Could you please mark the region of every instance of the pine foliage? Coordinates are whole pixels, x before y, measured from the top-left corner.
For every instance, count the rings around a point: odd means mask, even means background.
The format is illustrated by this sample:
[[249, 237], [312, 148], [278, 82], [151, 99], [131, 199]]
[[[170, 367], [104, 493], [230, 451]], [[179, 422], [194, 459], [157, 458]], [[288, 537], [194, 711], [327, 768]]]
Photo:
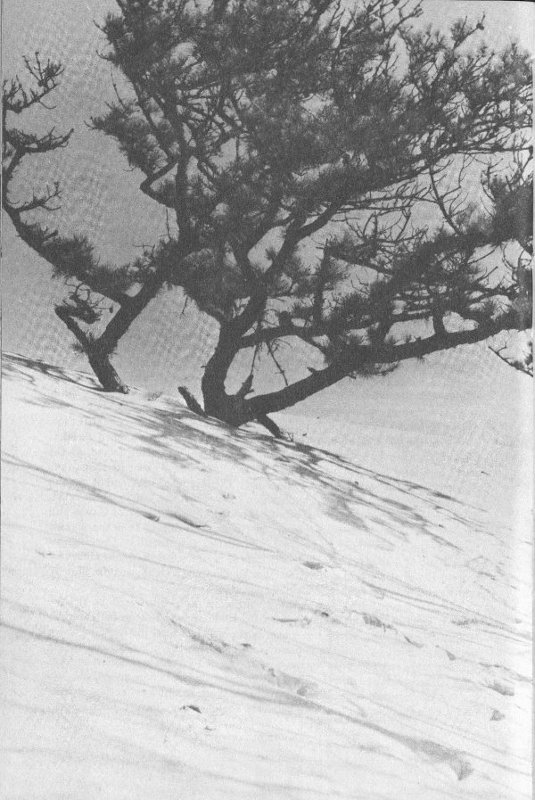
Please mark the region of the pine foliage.
[[[532, 229], [531, 126], [531, 68], [528, 55], [514, 44], [497, 54], [482, 42], [483, 22], [458, 21], [443, 32], [417, 24], [422, 11], [417, 0], [363, 0], [349, 7], [338, 0], [261, 0], [118, 0], [119, 12], [109, 14], [100, 28], [108, 44], [103, 56], [116, 70], [116, 98], [91, 124], [97, 132], [113, 138], [128, 164], [140, 174], [140, 190], [174, 217], [174, 231], [125, 268], [100, 264], [85, 236], [66, 240], [41, 228], [22, 223], [23, 211], [11, 205], [9, 212], [23, 238], [54, 265], [57, 274], [72, 277], [122, 306], [104, 344], [115, 347], [135, 315], [165, 286], [179, 287], [220, 324], [220, 338], [202, 381], [206, 410], [236, 424], [292, 403], [347, 375], [385, 370], [385, 364], [489, 337], [502, 328], [526, 328], [530, 325]], [[321, 354], [325, 367], [269, 396], [226, 395], [225, 379], [239, 351], [253, 347], [255, 370], [262, 350], [285, 374], [275, 354], [278, 341], [294, 337]], [[18, 129], [7, 128], [8, 187], [18, 160], [34, 149], [66, 146], [69, 137], [33, 139]], [[39, 89], [25, 90], [17, 79], [7, 86], [8, 110], [16, 114], [39, 99]], [[480, 179], [487, 209], [479, 212], [466, 194], [467, 183]], [[49, 90], [55, 87], [62, 69], [52, 64], [36, 80]], [[512, 241], [521, 250], [514, 265], [504, 250]], [[427, 338], [412, 334], [413, 325], [431, 325]]]

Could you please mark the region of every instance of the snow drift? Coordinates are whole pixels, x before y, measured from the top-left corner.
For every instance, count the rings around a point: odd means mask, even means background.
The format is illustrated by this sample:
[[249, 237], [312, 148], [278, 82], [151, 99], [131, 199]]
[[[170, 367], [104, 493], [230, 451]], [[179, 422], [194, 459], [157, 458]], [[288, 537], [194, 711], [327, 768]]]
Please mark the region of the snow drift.
[[3, 408], [2, 683], [3, 702], [0, 781], [2, 799], [165, 800], [361, 798], [365, 800], [404, 798], [520, 799], [530, 797], [530, 541], [525, 527], [494, 520], [485, 510], [409, 481], [396, 479], [320, 450], [273, 440], [253, 430], [235, 432], [213, 421], [196, 418], [175, 399], [138, 392], [119, 397], [100, 392], [90, 377], [14, 356], [4, 358]]

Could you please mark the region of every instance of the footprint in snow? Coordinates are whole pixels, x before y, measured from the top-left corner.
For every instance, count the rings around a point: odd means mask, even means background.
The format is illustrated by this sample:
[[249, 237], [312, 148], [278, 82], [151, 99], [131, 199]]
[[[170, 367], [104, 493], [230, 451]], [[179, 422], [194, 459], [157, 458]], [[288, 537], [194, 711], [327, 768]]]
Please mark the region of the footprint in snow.
[[514, 696], [515, 692], [513, 687], [502, 682], [494, 681], [494, 683], [488, 685], [488, 689], [489, 688], [505, 696]]
[[462, 752], [445, 747], [435, 742], [428, 740], [413, 740], [409, 745], [413, 751], [423, 753], [433, 761], [446, 763], [450, 766], [456, 775], [459, 781], [464, 780], [470, 776], [474, 770], [470, 763]]
[[[424, 647], [424, 645], [425, 644], [414, 641], [404, 634], [403, 635], [405, 640], [411, 645], [420, 649]], [[393, 626], [388, 626], [391, 627]]]
[[283, 689], [293, 691], [298, 695], [302, 697], [308, 696], [309, 692], [314, 688], [313, 684], [310, 684], [298, 678], [281, 671], [277, 671], [273, 668], [267, 668], [266, 671], [271, 678], [275, 681], [276, 685]]
[[[378, 617], [364, 613], [362, 615], [365, 624], [380, 628], [381, 628], [385, 631], [389, 629], [391, 630], [395, 630], [394, 626], [390, 624], [383, 623]], [[414, 641], [409, 643], [414, 644]], [[406, 636], [407, 641], [409, 641]]]
[[311, 619], [306, 617], [300, 618], [280, 618], [272, 617], [273, 620], [282, 623], [294, 625], [297, 625], [301, 627], [306, 627], [311, 624]]
[[187, 710], [189, 709], [199, 714], [201, 714], [202, 713], [199, 707], [195, 705], [189, 704], [190, 705], [185, 705], [181, 707], [181, 710]]

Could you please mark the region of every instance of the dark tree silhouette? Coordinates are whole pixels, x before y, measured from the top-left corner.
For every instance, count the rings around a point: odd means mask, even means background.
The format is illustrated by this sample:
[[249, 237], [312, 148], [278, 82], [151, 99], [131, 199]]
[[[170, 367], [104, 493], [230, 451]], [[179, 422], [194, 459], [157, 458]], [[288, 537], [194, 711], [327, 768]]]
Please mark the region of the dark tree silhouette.
[[[149, 264], [145, 255], [124, 266], [102, 263], [86, 235], [64, 236], [41, 222], [42, 213], [59, 210], [61, 193], [59, 182], [21, 202], [14, 201], [16, 173], [25, 160], [66, 147], [73, 131], [58, 135], [53, 128], [45, 134], [35, 134], [10, 124], [11, 120], [40, 105], [48, 109], [45, 100], [58, 87], [63, 71], [61, 63], [50, 60], [44, 61], [37, 52], [33, 59], [24, 58], [29, 78], [29, 88], [17, 77], [3, 83], [3, 135], [2, 204], [21, 239], [52, 266], [54, 277], [65, 279], [71, 289], [66, 300], [55, 309], [57, 315], [75, 336], [78, 348], [87, 355], [90, 365], [104, 388], [110, 391], [128, 392], [128, 388], [119, 377], [110, 359], [119, 341], [139, 314], [157, 294], [166, 281], [172, 267], [162, 247]], [[103, 310], [109, 308], [114, 314], [101, 335], [92, 334], [91, 327], [101, 319]], [[171, 249], [180, 258], [184, 253], [179, 246], [178, 251]]]
[[[174, 216], [175, 229], [133, 264], [122, 268], [99, 265], [86, 238], [66, 240], [21, 221], [29, 207], [7, 207], [19, 234], [63, 274], [77, 277], [88, 296], [74, 296], [57, 311], [90, 355], [95, 353], [111, 368], [109, 356], [133, 320], [165, 284], [179, 287], [220, 324], [218, 342], [202, 376], [204, 412], [237, 426], [255, 418], [277, 432], [268, 416], [352, 374], [384, 371], [401, 360], [489, 338], [501, 330], [524, 329], [530, 326], [531, 280], [530, 156], [527, 130], [531, 123], [531, 70], [527, 55], [513, 45], [498, 55], [476, 41], [483, 23], [456, 22], [446, 34], [417, 28], [420, 6], [410, 0], [364, 0], [351, 10], [338, 0], [229, 0], [203, 4], [185, 0], [118, 0], [119, 14], [109, 14], [101, 28], [109, 46], [104, 56], [117, 70], [116, 99], [92, 127], [115, 139], [130, 165], [142, 172], [141, 191]], [[298, 380], [287, 379], [277, 350], [286, 338], [322, 354], [324, 365]], [[77, 319], [95, 305], [94, 292], [112, 299], [120, 308], [96, 341], [81, 332]], [[287, 383], [280, 390], [256, 396], [252, 390], [263, 352], [273, 359]], [[225, 382], [240, 352], [251, 349], [253, 366], [237, 392], [229, 393]], [[479, 212], [465, 197], [467, 183], [478, 179], [486, 158], [483, 182], [488, 208]], [[5, 137], [16, 163], [34, 143], [20, 133]], [[35, 101], [15, 82], [8, 110]], [[182, 393], [192, 407], [201, 409], [184, 387]], [[413, 325], [429, 324], [420, 337]]]

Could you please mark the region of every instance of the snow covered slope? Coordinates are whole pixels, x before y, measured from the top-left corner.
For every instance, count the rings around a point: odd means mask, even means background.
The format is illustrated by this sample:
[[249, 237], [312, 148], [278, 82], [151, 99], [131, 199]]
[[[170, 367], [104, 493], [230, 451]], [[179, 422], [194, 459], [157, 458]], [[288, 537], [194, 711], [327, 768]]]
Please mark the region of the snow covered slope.
[[323, 451], [273, 440], [254, 431], [234, 431], [194, 416], [175, 399], [135, 392], [123, 398], [98, 391], [91, 378], [13, 356], [4, 358], [3, 404], [2, 677], [3, 710], [0, 726], [0, 795], [3, 800], [138, 800], [258, 800], [334, 798], [431, 800], [443, 798], [519, 799], [530, 797], [530, 540], [525, 527], [495, 521], [483, 510], [411, 482], [387, 477]]

